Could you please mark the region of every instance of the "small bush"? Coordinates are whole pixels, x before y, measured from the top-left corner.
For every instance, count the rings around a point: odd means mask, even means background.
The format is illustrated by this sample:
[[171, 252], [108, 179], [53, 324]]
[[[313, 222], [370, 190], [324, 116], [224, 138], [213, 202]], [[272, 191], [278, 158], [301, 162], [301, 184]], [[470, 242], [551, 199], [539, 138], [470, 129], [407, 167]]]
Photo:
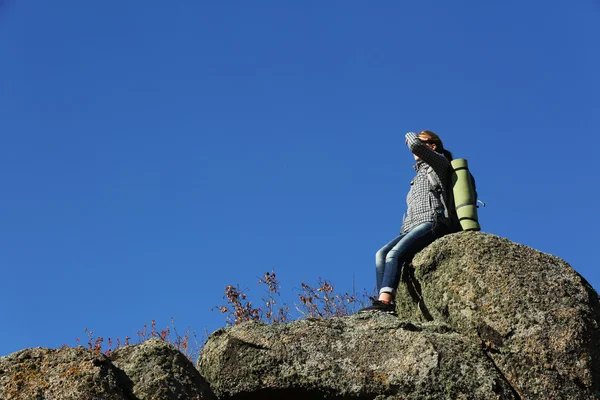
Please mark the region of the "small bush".
[[[262, 304], [255, 308], [248, 298], [247, 291], [237, 286], [230, 285], [226, 287], [223, 299], [227, 300], [227, 304], [213, 308], [218, 310], [226, 315], [226, 325], [232, 326], [249, 321], [262, 321], [268, 323], [281, 323], [290, 320], [290, 314], [289, 307], [285, 304], [278, 307], [277, 299], [280, 295], [280, 285], [275, 272], [267, 272], [256, 283], [266, 285], [265, 292], [267, 296], [261, 298]], [[295, 304], [295, 307], [302, 317], [319, 318], [340, 317], [352, 314], [356, 311], [358, 306], [363, 307], [370, 297], [366, 290], [359, 296], [353, 289], [352, 292], [336, 293], [333, 284], [323, 278], [319, 278], [317, 285], [313, 286], [301, 282], [301, 288], [298, 294], [299, 303]]]
[[[156, 321], [152, 320], [150, 326], [150, 330], [148, 330], [148, 324], [143, 324], [143, 330], [136, 331], [138, 337], [137, 344], [141, 343], [151, 338], [159, 338], [169, 343], [188, 358], [194, 364], [198, 358], [203, 345], [198, 341], [196, 333], [188, 326], [183, 335], [179, 334], [176, 328], [174, 319], [171, 317], [171, 326], [159, 331], [156, 327]], [[109, 337], [105, 340], [103, 336], [94, 337], [94, 333], [86, 328], [84, 331], [88, 337], [87, 348], [91, 351], [101, 354], [109, 355], [116, 349], [132, 344], [130, 336], [126, 336], [123, 341], [119, 338], [114, 339]], [[80, 341], [80, 337], [76, 339], [77, 346], [81, 346]]]
[[[248, 299], [247, 291], [239, 286], [227, 285], [223, 297], [228, 303], [214, 308], [226, 315], [226, 326], [233, 326], [249, 321], [262, 321], [269, 324], [277, 324], [286, 322], [291, 319], [290, 308], [285, 304], [279, 304], [280, 290], [280, 284], [274, 271], [266, 272], [256, 283], [262, 285], [264, 293], [257, 307]], [[358, 307], [364, 306], [370, 296], [365, 290], [362, 294], [358, 295], [353, 288], [352, 292], [336, 293], [333, 284], [320, 277], [315, 287], [302, 282], [298, 295], [299, 303], [295, 304], [295, 308], [298, 312], [300, 317], [320, 318], [339, 317], [346, 316], [354, 313]], [[185, 332], [181, 335], [177, 331], [174, 319], [171, 317], [171, 326], [161, 330], [157, 329], [155, 320], [151, 321], [150, 327], [145, 323], [142, 330], [137, 331], [137, 343], [141, 343], [151, 338], [159, 338], [171, 344], [193, 363], [198, 359], [204, 342], [200, 343], [195, 332], [188, 326]], [[85, 329], [87, 337], [87, 348], [92, 351], [109, 355], [116, 349], [132, 344], [130, 336], [125, 336], [124, 340], [113, 338], [96, 337], [92, 331]], [[76, 338], [77, 346], [81, 346], [80, 338]], [[204, 337], [209, 338], [206, 331]]]

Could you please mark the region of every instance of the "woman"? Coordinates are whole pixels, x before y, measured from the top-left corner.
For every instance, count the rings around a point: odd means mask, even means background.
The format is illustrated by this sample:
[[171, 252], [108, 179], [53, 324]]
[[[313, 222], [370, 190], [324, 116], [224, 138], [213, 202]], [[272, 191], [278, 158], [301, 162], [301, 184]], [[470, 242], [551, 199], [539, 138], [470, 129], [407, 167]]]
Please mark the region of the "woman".
[[406, 142], [416, 161], [415, 167], [416, 175], [409, 185], [411, 185], [407, 198], [407, 212], [404, 217], [400, 234], [377, 252], [376, 257], [376, 279], [379, 296], [370, 307], [363, 308], [358, 312], [380, 312], [395, 314], [395, 306], [394, 301], [396, 289], [399, 283], [402, 264], [410, 261], [415, 254], [438, 238], [450, 232], [451, 221], [448, 217], [446, 208], [447, 200], [446, 194], [450, 179], [452, 154], [444, 149], [441, 139], [434, 132], [424, 130], [418, 134], [410, 132], [406, 134]]

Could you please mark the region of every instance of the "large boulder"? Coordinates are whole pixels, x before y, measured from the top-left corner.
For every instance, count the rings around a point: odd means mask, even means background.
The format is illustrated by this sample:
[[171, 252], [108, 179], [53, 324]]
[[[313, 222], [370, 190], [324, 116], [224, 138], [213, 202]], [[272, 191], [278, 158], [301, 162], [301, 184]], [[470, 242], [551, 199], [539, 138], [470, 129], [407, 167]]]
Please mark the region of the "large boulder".
[[267, 325], [256, 322], [247, 323], [231, 328], [224, 328], [211, 335], [202, 353], [197, 366], [219, 399], [285, 399], [289, 400], [338, 399], [518, 399], [515, 392], [476, 343], [453, 331], [443, 324], [427, 323], [412, 324], [386, 314], [362, 314], [344, 318], [316, 319], [302, 320], [280, 325]]
[[131, 400], [127, 393], [127, 378], [118, 371], [105, 356], [91, 352], [83, 348], [68, 348], [55, 350], [40, 348], [22, 350], [5, 357], [0, 357], [0, 400], [65, 399]]
[[415, 256], [412, 267], [405, 268], [397, 297], [397, 310], [400, 318], [445, 323], [462, 335], [478, 340], [490, 358], [523, 399], [585, 399], [600, 398], [600, 307], [598, 295], [592, 287], [564, 261], [556, 257], [493, 235], [476, 232], [463, 232], [441, 238]]
[[164, 400], [206, 400], [214, 398], [206, 382], [188, 359], [166, 341], [154, 338], [140, 344], [127, 346], [116, 350], [111, 354], [110, 358], [115, 366], [122, 370], [132, 382], [132, 392], [136, 399], [143, 400], [159, 399]]
[[151, 339], [143, 343], [123, 347], [106, 356], [81, 347], [76, 348], [46, 349], [41, 348], [27, 349], [0, 358], [0, 400], [29, 400], [34, 399], [57, 400], [67, 399], [114, 400], [213, 400], [214, 396], [206, 383], [192, 364], [185, 356], [163, 340]]

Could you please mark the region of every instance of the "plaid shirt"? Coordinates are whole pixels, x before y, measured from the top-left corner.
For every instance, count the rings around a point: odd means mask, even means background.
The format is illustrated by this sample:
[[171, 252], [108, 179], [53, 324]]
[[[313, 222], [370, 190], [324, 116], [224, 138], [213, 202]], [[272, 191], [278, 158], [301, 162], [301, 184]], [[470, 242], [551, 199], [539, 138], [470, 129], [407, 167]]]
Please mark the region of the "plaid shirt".
[[431, 167], [434, 180], [441, 185], [443, 195], [446, 196], [448, 186], [450, 177], [450, 163], [444, 155], [434, 151], [420, 141], [415, 133], [410, 132], [406, 134], [407, 144], [411, 152], [421, 158], [414, 167], [416, 171], [416, 176], [411, 182], [411, 186], [407, 198], [407, 204], [408, 208], [402, 223], [401, 233], [406, 233], [419, 224], [426, 222], [448, 222], [443, 215], [444, 207], [437, 193], [432, 190], [427, 174], [430, 166]]

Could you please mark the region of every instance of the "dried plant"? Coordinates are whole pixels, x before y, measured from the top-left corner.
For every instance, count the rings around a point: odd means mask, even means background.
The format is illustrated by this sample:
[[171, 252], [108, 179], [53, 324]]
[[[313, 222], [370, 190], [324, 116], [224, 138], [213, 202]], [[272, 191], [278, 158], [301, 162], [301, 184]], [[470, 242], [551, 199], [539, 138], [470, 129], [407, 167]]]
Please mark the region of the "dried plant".
[[[289, 307], [284, 303], [279, 306], [280, 288], [280, 283], [275, 271], [265, 272], [256, 283], [264, 287], [264, 296], [260, 298], [262, 303], [256, 308], [249, 299], [245, 289], [241, 289], [239, 285], [234, 286], [228, 285], [223, 296], [227, 304], [213, 308], [226, 315], [226, 326], [233, 326], [249, 321], [260, 321], [271, 324], [278, 324], [286, 322], [291, 319]], [[319, 318], [340, 317], [352, 314], [356, 311], [357, 306], [364, 306], [369, 296], [366, 291], [359, 296], [353, 288], [351, 292], [335, 293], [334, 284], [320, 277], [317, 286], [312, 286], [302, 282], [298, 297], [300, 302], [294, 305], [301, 317]], [[172, 317], [170, 326], [158, 331], [155, 320], [151, 321], [150, 326], [143, 324], [143, 330], [137, 331], [138, 344], [152, 338], [158, 338], [170, 343], [194, 364], [198, 358], [204, 343], [199, 343], [196, 333], [188, 326], [185, 332], [181, 336], [177, 330]], [[131, 344], [131, 338], [127, 335], [123, 341], [119, 338], [112, 338], [96, 337], [92, 331], [85, 329], [87, 337], [87, 348], [92, 351], [108, 355], [117, 349]], [[80, 338], [76, 338], [76, 344], [80, 346]], [[208, 332], [204, 332], [205, 338], [208, 338]]]
[[281, 307], [277, 308], [277, 301], [275, 297], [279, 297], [280, 295], [279, 289], [280, 285], [278, 281], [275, 273], [273, 271], [264, 273], [263, 278], [259, 279], [258, 283], [268, 286], [265, 290], [267, 298], [263, 297], [261, 299], [264, 305], [264, 320], [268, 323], [276, 324], [286, 322], [289, 317], [289, 307], [285, 304]]
[[[226, 286], [223, 298], [227, 300], [227, 305], [214, 307], [226, 315], [226, 324], [231, 327], [247, 321], [262, 321], [266, 323], [281, 323], [290, 320], [289, 306], [285, 305], [278, 307], [278, 299], [280, 295], [280, 284], [274, 271], [266, 272], [257, 282], [266, 286], [265, 290], [266, 296], [261, 297], [262, 304], [256, 309], [248, 298], [247, 291], [242, 289], [238, 286]], [[359, 296], [354, 289], [349, 293], [336, 293], [333, 284], [323, 278], [319, 278], [317, 286], [311, 286], [303, 282], [298, 296], [300, 303], [295, 305], [296, 310], [304, 317], [317, 318], [339, 317], [350, 315], [356, 312], [357, 306], [364, 306], [370, 295], [365, 292]]]
[[226, 315], [226, 325], [230, 326], [239, 324], [243, 322], [260, 320], [262, 311], [259, 309], [252, 307], [252, 303], [247, 298], [246, 291], [237, 286], [228, 285], [225, 289], [225, 293], [223, 298], [227, 300], [228, 305], [214, 307]]
[[[188, 326], [185, 332], [181, 336], [177, 331], [174, 319], [171, 317], [171, 326], [159, 331], [156, 327], [156, 321], [152, 320], [150, 326], [150, 331], [148, 331], [148, 324], [143, 324], [143, 330], [137, 331], [138, 339], [139, 344], [151, 338], [158, 338], [169, 343], [189, 359], [194, 364], [198, 358], [203, 345], [198, 342], [196, 333]], [[109, 355], [114, 351], [120, 348], [131, 344], [131, 338], [126, 335], [123, 343], [120, 338], [113, 339], [109, 337], [106, 340], [106, 346], [104, 345], [105, 339], [101, 336], [95, 337], [93, 331], [86, 329], [84, 331], [88, 337], [87, 348], [91, 351], [101, 354]], [[80, 338], [76, 338], [76, 345], [80, 346]], [[64, 344], [63, 347], [68, 347]]]
[[351, 293], [346, 292], [342, 293], [336, 293], [332, 283], [320, 277], [316, 287], [301, 282], [301, 288], [298, 296], [300, 303], [296, 304], [296, 310], [305, 317], [317, 318], [341, 317], [350, 315], [356, 312], [357, 305], [362, 307], [370, 297], [366, 291], [359, 296], [353, 289]]

